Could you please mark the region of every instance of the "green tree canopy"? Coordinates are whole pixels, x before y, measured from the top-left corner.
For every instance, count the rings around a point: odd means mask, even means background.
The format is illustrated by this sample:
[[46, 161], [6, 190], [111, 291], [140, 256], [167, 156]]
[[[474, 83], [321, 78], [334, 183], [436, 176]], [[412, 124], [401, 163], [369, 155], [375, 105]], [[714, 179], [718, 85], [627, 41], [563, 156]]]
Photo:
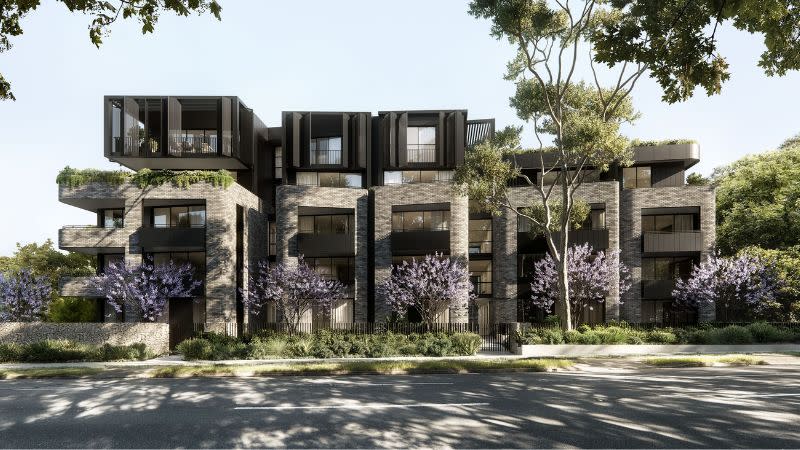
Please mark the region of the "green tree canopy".
[[618, 11], [599, 26], [593, 38], [597, 61], [612, 64], [631, 62], [645, 65], [652, 76], [662, 87], [664, 100], [671, 103], [688, 99], [699, 85], [710, 95], [720, 93], [723, 84], [730, 76], [727, 62], [720, 52], [717, 33], [720, 24], [728, 23], [739, 30], [763, 36], [765, 47], [758, 64], [768, 76], [779, 75], [800, 68], [800, 0], [609, 0], [609, 4]]
[[778, 150], [747, 156], [727, 166], [716, 169], [712, 179], [717, 188], [717, 244], [721, 252], [726, 255], [733, 255], [744, 247], [755, 246], [765, 249], [783, 249], [800, 244], [800, 144], [787, 144]]
[[[119, 19], [135, 19], [140, 23], [143, 34], [152, 33], [161, 13], [171, 12], [181, 16], [187, 16], [192, 13], [202, 14], [209, 10], [219, 21], [221, 17], [221, 5], [215, 0], [59, 0], [72, 13], [83, 13], [92, 17], [89, 27], [89, 39], [98, 48], [102, 43], [102, 39], [109, 34], [111, 25]], [[41, 0], [0, 0], [0, 53], [7, 51], [12, 47], [11, 38], [23, 34], [20, 20], [37, 9]], [[0, 73], [0, 100], [15, 100], [10, 84]]]

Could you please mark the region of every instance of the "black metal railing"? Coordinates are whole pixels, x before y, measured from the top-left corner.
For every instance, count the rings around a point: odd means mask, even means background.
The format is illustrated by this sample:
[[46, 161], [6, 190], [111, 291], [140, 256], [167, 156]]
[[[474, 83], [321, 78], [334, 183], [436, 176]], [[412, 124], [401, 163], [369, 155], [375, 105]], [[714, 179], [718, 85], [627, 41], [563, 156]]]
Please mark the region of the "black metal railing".
[[407, 163], [436, 163], [436, 144], [407, 144]]
[[311, 150], [310, 154], [311, 164], [314, 165], [334, 165], [341, 164], [341, 159], [342, 149], [336, 150]]
[[216, 156], [218, 153], [218, 140], [217, 135], [193, 135], [179, 134], [170, 136], [169, 155], [179, 157], [208, 156]]

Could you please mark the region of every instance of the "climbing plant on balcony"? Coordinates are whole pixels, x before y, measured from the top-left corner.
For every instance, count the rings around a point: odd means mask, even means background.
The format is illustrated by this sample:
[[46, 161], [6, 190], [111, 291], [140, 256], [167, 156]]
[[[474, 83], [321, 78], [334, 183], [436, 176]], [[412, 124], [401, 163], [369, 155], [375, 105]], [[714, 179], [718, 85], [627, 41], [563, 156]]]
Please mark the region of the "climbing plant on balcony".
[[184, 171], [162, 170], [152, 170], [144, 168], [140, 170], [132, 176], [131, 180], [141, 188], [152, 186], [157, 186], [169, 183], [185, 188], [197, 183], [206, 182], [211, 184], [216, 187], [228, 188], [235, 180], [233, 176], [229, 171], [225, 170], [210, 171], [206, 170], [190, 170]]
[[100, 182], [109, 183], [115, 185], [120, 185], [128, 181], [131, 176], [130, 172], [122, 170], [75, 169], [68, 166], [59, 172], [55, 180], [60, 186], [75, 187], [95, 182]]

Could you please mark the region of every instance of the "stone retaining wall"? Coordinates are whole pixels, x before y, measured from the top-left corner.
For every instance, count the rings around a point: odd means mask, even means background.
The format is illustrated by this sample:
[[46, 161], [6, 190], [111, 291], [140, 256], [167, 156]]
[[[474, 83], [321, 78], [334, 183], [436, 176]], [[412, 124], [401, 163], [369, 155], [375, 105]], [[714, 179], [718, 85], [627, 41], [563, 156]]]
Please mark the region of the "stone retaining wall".
[[29, 322], [11, 322], [9, 323], [0, 323], [0, 344], [27, 344], [49, 340], [67, 340], [89, 345], [101, 345], [105, 343], [112, 345], [128, 345], [138, 343], [144, 343], [149, 350], [157, 354], [164, 354], [169, 352], [169, 325], [165, 323], [65, 323]]
[[664, 345], [653, 344], [633, 345], [595, 345], [563, 344], [551, 345], [547, 344], [527, 345], [517, 345], [513, 343], [512, 351], [518, 355], [529, 357], [581, 357], [604, 356], [655, 355], [692, 354], [761, 353], [794, 352], [800, 351], [800, 344], [768, 344], [734, 345]]

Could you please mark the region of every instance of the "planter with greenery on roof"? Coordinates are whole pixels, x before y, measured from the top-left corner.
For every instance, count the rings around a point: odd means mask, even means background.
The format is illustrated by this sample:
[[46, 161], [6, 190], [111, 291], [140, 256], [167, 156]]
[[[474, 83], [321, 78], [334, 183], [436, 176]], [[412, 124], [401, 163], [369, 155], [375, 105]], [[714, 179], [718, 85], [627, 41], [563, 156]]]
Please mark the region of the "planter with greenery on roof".
[[141, 188], [145, 188], [149, 186], [158, 186], [169, 183], [175, 186], [185, 188], [197, 183], [205, 182], [217, 187], [228, 188], [235, 180], [232, 174], [226, 170], [187, 170], [183, 171], [142, 169], [135, 173], [121, 170], [74, 169], [67, 166], [56, 176], [56, 181], [59, 186], [76, 187], [93, 183], [107, 183], [118, 186], [130, 182]]

